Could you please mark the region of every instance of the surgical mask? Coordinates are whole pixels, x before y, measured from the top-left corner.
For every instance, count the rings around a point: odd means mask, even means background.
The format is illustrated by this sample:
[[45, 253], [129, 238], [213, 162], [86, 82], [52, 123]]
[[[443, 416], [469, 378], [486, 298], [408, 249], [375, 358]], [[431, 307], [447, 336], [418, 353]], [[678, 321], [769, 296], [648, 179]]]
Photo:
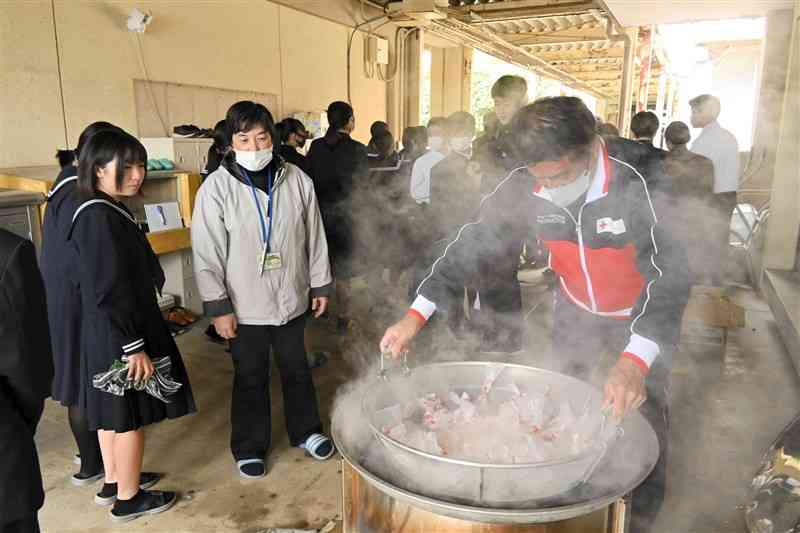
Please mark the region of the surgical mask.
[[472, 145], [472, 137], [456, 137], [450, 140], [450, 146], [454, 151], [464, 155], [468, 155], [471, 151]]
[[272, 160], [273, 156], [273, 152], [272, 147], [268, 149], [255, 151], [249, 151], [235, 150], [236, 162], [247, 170], [254, 172], [257, 172], [264, 169]]
[[444, 146], [444, 138], [439, 136], [433, 136], [429, 138], [429, 146], [431, 150], [435, 151], [440, 152]]
[[575, 181], [557, 187], [547, 188], [546, 189], [551, 198], [552, 202], [557, 205], [565, 208], [570, 205], [583, 195], [589, 189], [590, 183], [590, 176], [587, 170], [577, 177]]

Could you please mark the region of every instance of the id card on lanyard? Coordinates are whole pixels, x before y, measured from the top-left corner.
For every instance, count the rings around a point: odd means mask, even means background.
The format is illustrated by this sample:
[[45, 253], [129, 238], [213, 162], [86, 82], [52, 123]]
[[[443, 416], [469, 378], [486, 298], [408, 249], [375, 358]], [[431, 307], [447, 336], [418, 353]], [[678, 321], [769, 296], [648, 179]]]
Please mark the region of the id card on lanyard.
[[259, 201], [255, 186], [247, 171], [240, 167], [240, 169], [247, 180], [251, 190], [258, 213], [262, 240], [262, 248], [259, 252], [257, 257], [259, 276], [263, 275], [265, 270], [276, 270], [282, 268], [282, 259], [279, 253], [272, 253], [270, 250], [270, 244], [272, 225], [274, 216], [273, 199], [273, 180], [272, 171], [268, 169], [267, 188], [267, 220], [265, 221], [261, 205]]

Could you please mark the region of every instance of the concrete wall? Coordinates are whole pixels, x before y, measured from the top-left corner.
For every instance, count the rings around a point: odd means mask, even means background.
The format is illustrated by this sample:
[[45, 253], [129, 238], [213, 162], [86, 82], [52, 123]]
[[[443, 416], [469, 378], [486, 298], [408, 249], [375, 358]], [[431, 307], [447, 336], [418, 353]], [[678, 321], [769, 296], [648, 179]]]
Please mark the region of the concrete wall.
[[[74, 146], [81, 129], [94, 120], [109, 120], [136, 134], [133, 80], [143, 78], [134, 35], [125, 29], [126, 16], [133, 6], [153, 12], [154, 20], [142, 38], [143, 56], [152, 80], [278, 94], [281, 109], [271, 110], [278, 118], [290, 112], [322, 110], [334, 99], [346, 100], [346, 49], [351, 27], [263, 0], [239, 0], [228, 2], [95, 1], [91, 2], [26, 0], [21, 2], [4, 2], [0, 11], [0, 153], [0, 167], [51, 164], [56, 147]], [[356, 137], [366, 142], [371, 121], [386, 119], [387, 83], [365, 78], [362, 66], [362, 39], [357, 35], [353, 45], [352, 98], [357, 120]], [[329, 0], [319, 11], [336, 8], [337, 13], [355, 3], [348, 0]], [[59, 61], [63, 88], [63, 108], [59, 86]]]
[[761, 62], [760, 89], [757, 95], [756, 111], [751, 160], [752, 178], [744, 185], [743, 189], [761, 189], [770, 187], [775, 166], [775, 160], [780, 130], [781, 113], [786, 92], [787, 73], [793, 23], [792, 10], [780, 10], [768, 14]]

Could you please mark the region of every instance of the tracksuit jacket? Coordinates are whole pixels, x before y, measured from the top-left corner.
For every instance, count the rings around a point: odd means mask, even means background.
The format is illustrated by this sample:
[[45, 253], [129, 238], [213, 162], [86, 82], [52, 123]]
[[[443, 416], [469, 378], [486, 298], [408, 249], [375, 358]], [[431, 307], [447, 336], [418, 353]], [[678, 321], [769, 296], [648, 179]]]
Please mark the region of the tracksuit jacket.
[[[651, 195], [644, 177], [637, 168], [626, 162], [624, 146], [610, 157], [605, 144], [601, 144], [598, 168], [586, 193], [569, 207], [563, 208], [552, 203], [524, 166], [515, 169], [481, 200], [481, 208], [475, 220], [460, 227], [419, 285], [416, 298], [409, 313], [426, 321], [439, 306], [446, 307], [448, 286], [462, 286], [482, 259], [490, 261], [501, 254], [510, 239], [539, 238], [550, 252], [550, 267], [558, 275], [560, 288], [567, 300], [592, 315], [630, 321], [628, 343], [622, 355], [631, 359], [646, 372], [660, 353], [667, 353], [678, 343], [682, 314], [688, 298], [689, 279], [684, 248], [665, 230], [668, 223], [658, 220], [660, 202]], [[562, 331], [554, 335], [582, 334], [582, 332]]]

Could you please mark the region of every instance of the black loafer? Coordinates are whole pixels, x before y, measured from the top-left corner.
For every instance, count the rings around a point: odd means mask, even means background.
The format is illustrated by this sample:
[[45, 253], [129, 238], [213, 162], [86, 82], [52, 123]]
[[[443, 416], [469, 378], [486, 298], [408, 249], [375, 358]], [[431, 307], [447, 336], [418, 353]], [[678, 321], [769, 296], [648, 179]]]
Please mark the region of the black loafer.
[[141, 490], [130, 500], [117, 500], [110, 512], [111, 521], [118, 523], [122, 523], [131, 521], [143, 516], [159, 514], [168, 510], [177, 502], [177, 494], [174, 492], [153, 491]]
[[102, 470], [97, 473], [93, 474], [86, 474], [79, 472], [71, 476], [70, 481], [73, 486], [80, 487], [84, 487], [93, 484], [104, 477], [104, 471]]
[[[100, 492], [96, 494], [94, 500], [97, 505], [106, 506], [113, 504], [117, 501], [117, 483], [109, 484], [106, 483]], [[139, 487], [143, 490], [150, 488], [159, 482], [162, 477], [162, 475], [158, 473], [148, 472], [142, 472], [140, 475], [140, 482]]]

